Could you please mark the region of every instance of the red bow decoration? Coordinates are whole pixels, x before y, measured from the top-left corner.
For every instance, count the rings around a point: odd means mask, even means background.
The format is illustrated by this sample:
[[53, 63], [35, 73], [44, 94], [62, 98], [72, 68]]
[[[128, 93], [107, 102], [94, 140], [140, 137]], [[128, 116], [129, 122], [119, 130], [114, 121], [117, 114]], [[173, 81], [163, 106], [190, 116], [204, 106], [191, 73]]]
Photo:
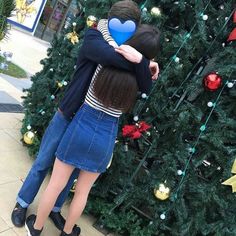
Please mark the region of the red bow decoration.
[[[236, 40], [236, 28], [234, 28], [234, 29], [230, 34], [227, 40], [227, 41], [231, 41]], [[236, 12], [235, 10], [233, 18], [233, 22], [236, 23]]]
[[125, 125], [122, 129], [122, 133], [123, 137], [128, 137], [132, 139], [137, 139], [141, 137], [142, 133], [148, 130], [151, 126], [146, 123], [145, 121], [142, 121], [140, 122], [136, 125]]

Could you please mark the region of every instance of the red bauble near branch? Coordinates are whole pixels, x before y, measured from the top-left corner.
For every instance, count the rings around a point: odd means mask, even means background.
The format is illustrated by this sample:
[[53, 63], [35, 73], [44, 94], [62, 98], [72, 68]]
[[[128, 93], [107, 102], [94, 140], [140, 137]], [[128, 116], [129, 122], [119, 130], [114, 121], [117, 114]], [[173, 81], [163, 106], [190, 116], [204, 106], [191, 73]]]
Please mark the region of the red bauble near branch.
[[203, 78], [203, 84], [206, 89], [211, 91], [215, 91], [221, 87], [222, 85], [222, 79], [220, 75], [219, 76], [216, 72], [212, 72], [208, 74]]

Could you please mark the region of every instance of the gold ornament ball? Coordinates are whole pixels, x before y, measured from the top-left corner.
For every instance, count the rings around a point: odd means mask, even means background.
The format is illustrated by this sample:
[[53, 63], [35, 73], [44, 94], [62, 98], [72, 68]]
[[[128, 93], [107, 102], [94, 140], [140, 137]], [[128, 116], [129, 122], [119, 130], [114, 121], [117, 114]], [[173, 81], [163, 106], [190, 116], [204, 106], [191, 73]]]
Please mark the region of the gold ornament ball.
[[154, 194], [156, 198], [160, 200], [164, 200], [168, 199], [170, 195], [170, 191], [169, 187], [165, 186], [165, 184], [164, 183], [160, 183], [158, 188], [154, 189]]
[[151, 15], [156, 16], [160, 16], [161, 15], [161, 11], [160, 8], [156, 7], [153, 7], [151, 10]]
[[95, 16], [91, 15], [89, 17], [88, 15], [86, 22], [88, 27], [91, 27], [95, 25], [97, 21], [97, 18]]
[[33, 144], [35, 136], [35, 134], [31, 131], [29, 131], [25, 133], [23, 138], [25, 143], [30, 145]]

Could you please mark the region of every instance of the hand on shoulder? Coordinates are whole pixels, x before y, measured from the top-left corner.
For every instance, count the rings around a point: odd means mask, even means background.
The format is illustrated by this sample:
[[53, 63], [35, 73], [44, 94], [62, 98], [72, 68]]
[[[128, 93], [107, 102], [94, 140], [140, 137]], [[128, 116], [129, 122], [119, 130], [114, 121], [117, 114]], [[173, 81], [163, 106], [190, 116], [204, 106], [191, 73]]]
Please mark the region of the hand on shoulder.
[[122, 45], [120, 46], [115, 48], [116, 52], [120, 53], [122, 55], [128, 60], [131, 62], [136, 63], [140, 63], [142, 59], [142, 54], [139, 52], [134, 48], [128, 45]]

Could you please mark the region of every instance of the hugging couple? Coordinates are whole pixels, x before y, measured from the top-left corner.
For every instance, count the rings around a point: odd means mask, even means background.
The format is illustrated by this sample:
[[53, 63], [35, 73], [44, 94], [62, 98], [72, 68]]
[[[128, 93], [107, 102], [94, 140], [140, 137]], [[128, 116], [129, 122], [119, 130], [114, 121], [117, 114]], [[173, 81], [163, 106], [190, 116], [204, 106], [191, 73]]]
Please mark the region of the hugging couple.
[[[85, 34], [84, 40], [79, 52], [77, 60], [77, 67], [72, 80], [66, 91], [57, 111], [45, 131], [37, 157], [22, 186], [17, 196], [16, 203], [11, 216], [13, 224], [18, 227], [25, 226], [29, 236], [37, 236], [41, 235], [46, 220], [49, 216], [57, 228], [61, 231], [60, 236], [80, 236], [81, 228], [75, 224], [85, 208], [89, 192], [94, 183], [101, 173], [105, 172], [108, 165], [111, 160], [117, 134], [119, 118], [122, 114], [131, 110], [135, 102], [138, 91], [148, 94], [152, 86], [152, 81], [157, 79], [159, 71], [158, 64], [152, 60], [157, 56], [160, 46], [160, 34], [158, 28], [140, 23], [141, 13], [136, 3], [132, 1], [126, 0], [117, 2], [112, 6], [108, 14], [108, 20], [100, 20], [96, 29], [90, 27]], [[120, 45], [113, 39], [109, 31], [109, 23], [111, 19], [117, 19], [123, 23], [128, 20], [135, 23], [136, 29], [132, 36], [127, 41]], [[53, 171], [49, 183], [41, 197], [36, 215], [31, 215], [26, 218], [27, 209], [34, 199], [48, 171], [53, 165]], [[75, 179], [77, 180], [74, 196], [66, 219], [62, 216], [60, 210], [67, 197]]]

